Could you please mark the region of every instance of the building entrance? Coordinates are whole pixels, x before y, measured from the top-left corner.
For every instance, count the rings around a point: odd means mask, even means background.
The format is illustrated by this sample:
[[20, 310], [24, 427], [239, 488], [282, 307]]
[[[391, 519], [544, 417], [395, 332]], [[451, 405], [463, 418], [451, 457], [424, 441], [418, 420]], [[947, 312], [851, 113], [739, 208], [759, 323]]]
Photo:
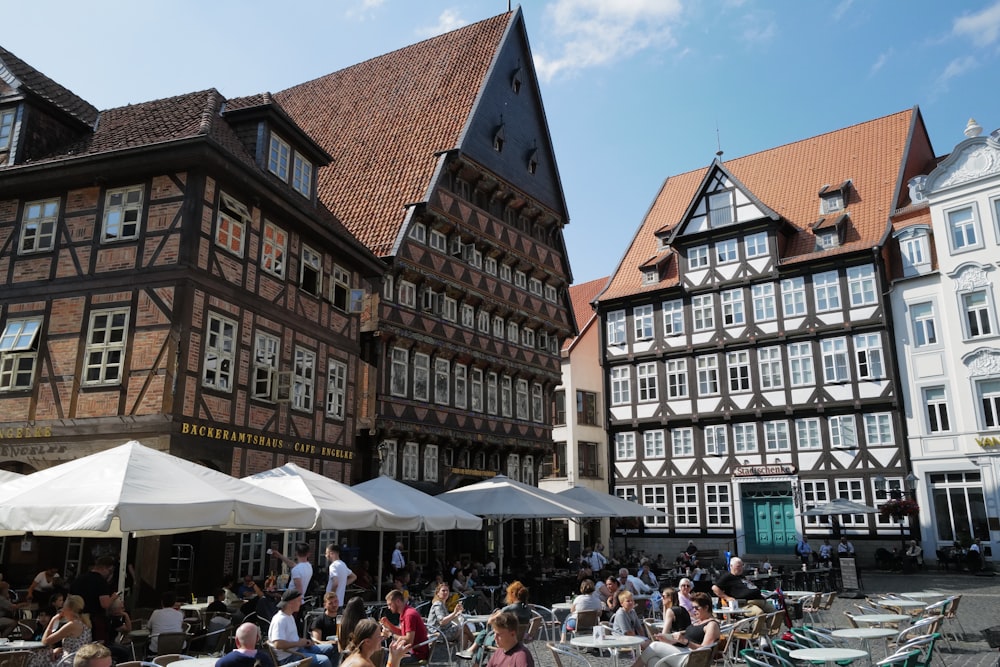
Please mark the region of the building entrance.
[[741, 486], [741, 498], [743, 518], [745, 530], [746, 552], [763, 555], [792, 553], [797, 540], [793, 495], [790, 482], [746, 483]]

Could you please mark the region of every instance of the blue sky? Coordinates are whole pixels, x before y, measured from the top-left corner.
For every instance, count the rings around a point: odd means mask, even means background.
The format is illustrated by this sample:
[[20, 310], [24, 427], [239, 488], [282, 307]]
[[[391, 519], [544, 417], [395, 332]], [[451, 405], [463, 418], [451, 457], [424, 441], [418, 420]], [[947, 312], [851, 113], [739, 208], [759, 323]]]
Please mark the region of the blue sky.
[[[942, 2], [935, 0], [839, 0], [527, 0], [522, 4], [571, 218], [565, 233], [576, 283], [611, 274], [665, 177], [709, 165], [720, 142], [726, 159], [741, 156], [916, 106], [921, 108], [937, 154], [947, 153], [960, 139], [967, 119], [974, 116], [988, 133], [1000, 125], [1000, 0]], [[101, 109], [214, 87], [227, 96], [278, 90], [507, 10], [507, 0], [176, 0], [95, 0], [83, 5], [62, 0], [8, 3], [4, 10], [5, 32], [2, 45]]]

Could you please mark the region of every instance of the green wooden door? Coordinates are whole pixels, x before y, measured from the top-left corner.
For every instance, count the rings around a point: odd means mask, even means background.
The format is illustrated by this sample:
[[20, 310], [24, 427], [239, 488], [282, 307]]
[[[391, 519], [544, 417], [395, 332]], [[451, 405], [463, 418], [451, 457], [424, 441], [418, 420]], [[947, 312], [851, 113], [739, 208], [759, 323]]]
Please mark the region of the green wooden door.
[[796, 527], [793, 500], [789, 497], [772, 497], [768, 498], [743, 498], [743, 514], [745, 525], [746, 553], [765, 554], [791, 554], [796, 543]]

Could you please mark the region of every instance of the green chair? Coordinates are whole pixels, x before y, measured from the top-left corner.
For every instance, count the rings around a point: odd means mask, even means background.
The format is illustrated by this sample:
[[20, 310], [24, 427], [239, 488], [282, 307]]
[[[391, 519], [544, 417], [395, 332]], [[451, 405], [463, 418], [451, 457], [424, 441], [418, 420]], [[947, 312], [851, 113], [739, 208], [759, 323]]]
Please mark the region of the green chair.
[[903, 653], [896, 653], [876, 663], [873, 667], [916, 667], [920, 654], [919, 650], [914, 650]]
[[792, 662], [776, 654], [759, 649], [743, 649], [739, 654], [741, 658], [748, 667], [795, 667]]
[[[943, 636], [939, 633], [932, 633], [909, 641], [898, 649], [897, 653], [909, 652], [915, 650], [921, 654], [915, 664], [917, 667], [930, 667], [934, 656], [934, 650], [937, 640]], [[942, 665], [944, 664], [943, 658], [938, 654], [938, 658]]]

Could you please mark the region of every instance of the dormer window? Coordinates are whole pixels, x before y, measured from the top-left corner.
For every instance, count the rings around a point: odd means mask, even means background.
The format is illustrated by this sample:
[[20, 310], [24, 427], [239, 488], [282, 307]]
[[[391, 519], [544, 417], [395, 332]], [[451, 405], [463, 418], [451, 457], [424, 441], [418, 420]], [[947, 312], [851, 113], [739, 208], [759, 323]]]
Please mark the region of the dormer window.
[[642, 285], [652, 285], [658, 283], [658, 271], [654, 268], [645, 268], [642, 272]]
[[270, 144], [268, 168], [271, 172], [283, 180], [288, 180], [291, 151], [289, 144], [276, 135], [272, 134]]
[[311, 197], [312, 189], [313, 165], [298, 152], [292, 150], [289, 144], [279, 136], [272, 133], [270, 143], [268, 161], [268, 170], [282, 180], [290, 183], [295, 190], [307, 198]]
[[911, 276], [926, 273], [931, 270], [929, 243], [930, 228], [926, 225], [916, 225], [900, 230], [894, 234], [898, 241], [904, 276]]
[[515, 94], [519, 94], [521, 88], [522, 82], [521, 73], [521, 69], [517, 68], [513, 73], [511, 81], [511, 86], [512, 90]]
[[839, 244], [838, 236], [835, 229], [830, 229], [822, 230], [815, 233], [816, 240], [815, 249], [818, 250], [825, 250], [837, 247]]
[[731, 191], [724, 191], [710, 195], [708, 199], [709, 217], [710, 224], [712, 228], [721, 227], [731, 225], [734, 221], [734, 215]]
[[0, 111], [0, 150], [6, 150], [10, 148], [13, 131], [14, 118], [15, 116], [14, 109]]
[[849, 218], [849, 214], [843, 214], [832, 218], [820, 218], [817, 222], [812, 225], [812, 231], [816, 240], [814, 250], [819, 251], [826, 250], [840, 246], [843, 243]]
[[496, 152], [500, 153], [503, 149], [505, 141], [504, 125], [502, 123], [497, 129], [494, 134], [493, 141], [493, 147]]
[[529, 155], [527, 165], [528, 173], [534, 175], [537, 171], [538, 165], [537, 150], [533, 150]]
[[292, 187], [306, 198], [311, 198], [311, 191], [313, 167], [312, 163], [304, 159], [300, 154], [296, 152], [293, 161], [293, 174]]
[[818, 194], [821, 200], [820, 207], [820, 214], [824, 215], [844, 210], [846, 206], [847, 198], [847, 191], [851, 184], [851, 180], [846, 180], [838, 186], [823, 185]]

